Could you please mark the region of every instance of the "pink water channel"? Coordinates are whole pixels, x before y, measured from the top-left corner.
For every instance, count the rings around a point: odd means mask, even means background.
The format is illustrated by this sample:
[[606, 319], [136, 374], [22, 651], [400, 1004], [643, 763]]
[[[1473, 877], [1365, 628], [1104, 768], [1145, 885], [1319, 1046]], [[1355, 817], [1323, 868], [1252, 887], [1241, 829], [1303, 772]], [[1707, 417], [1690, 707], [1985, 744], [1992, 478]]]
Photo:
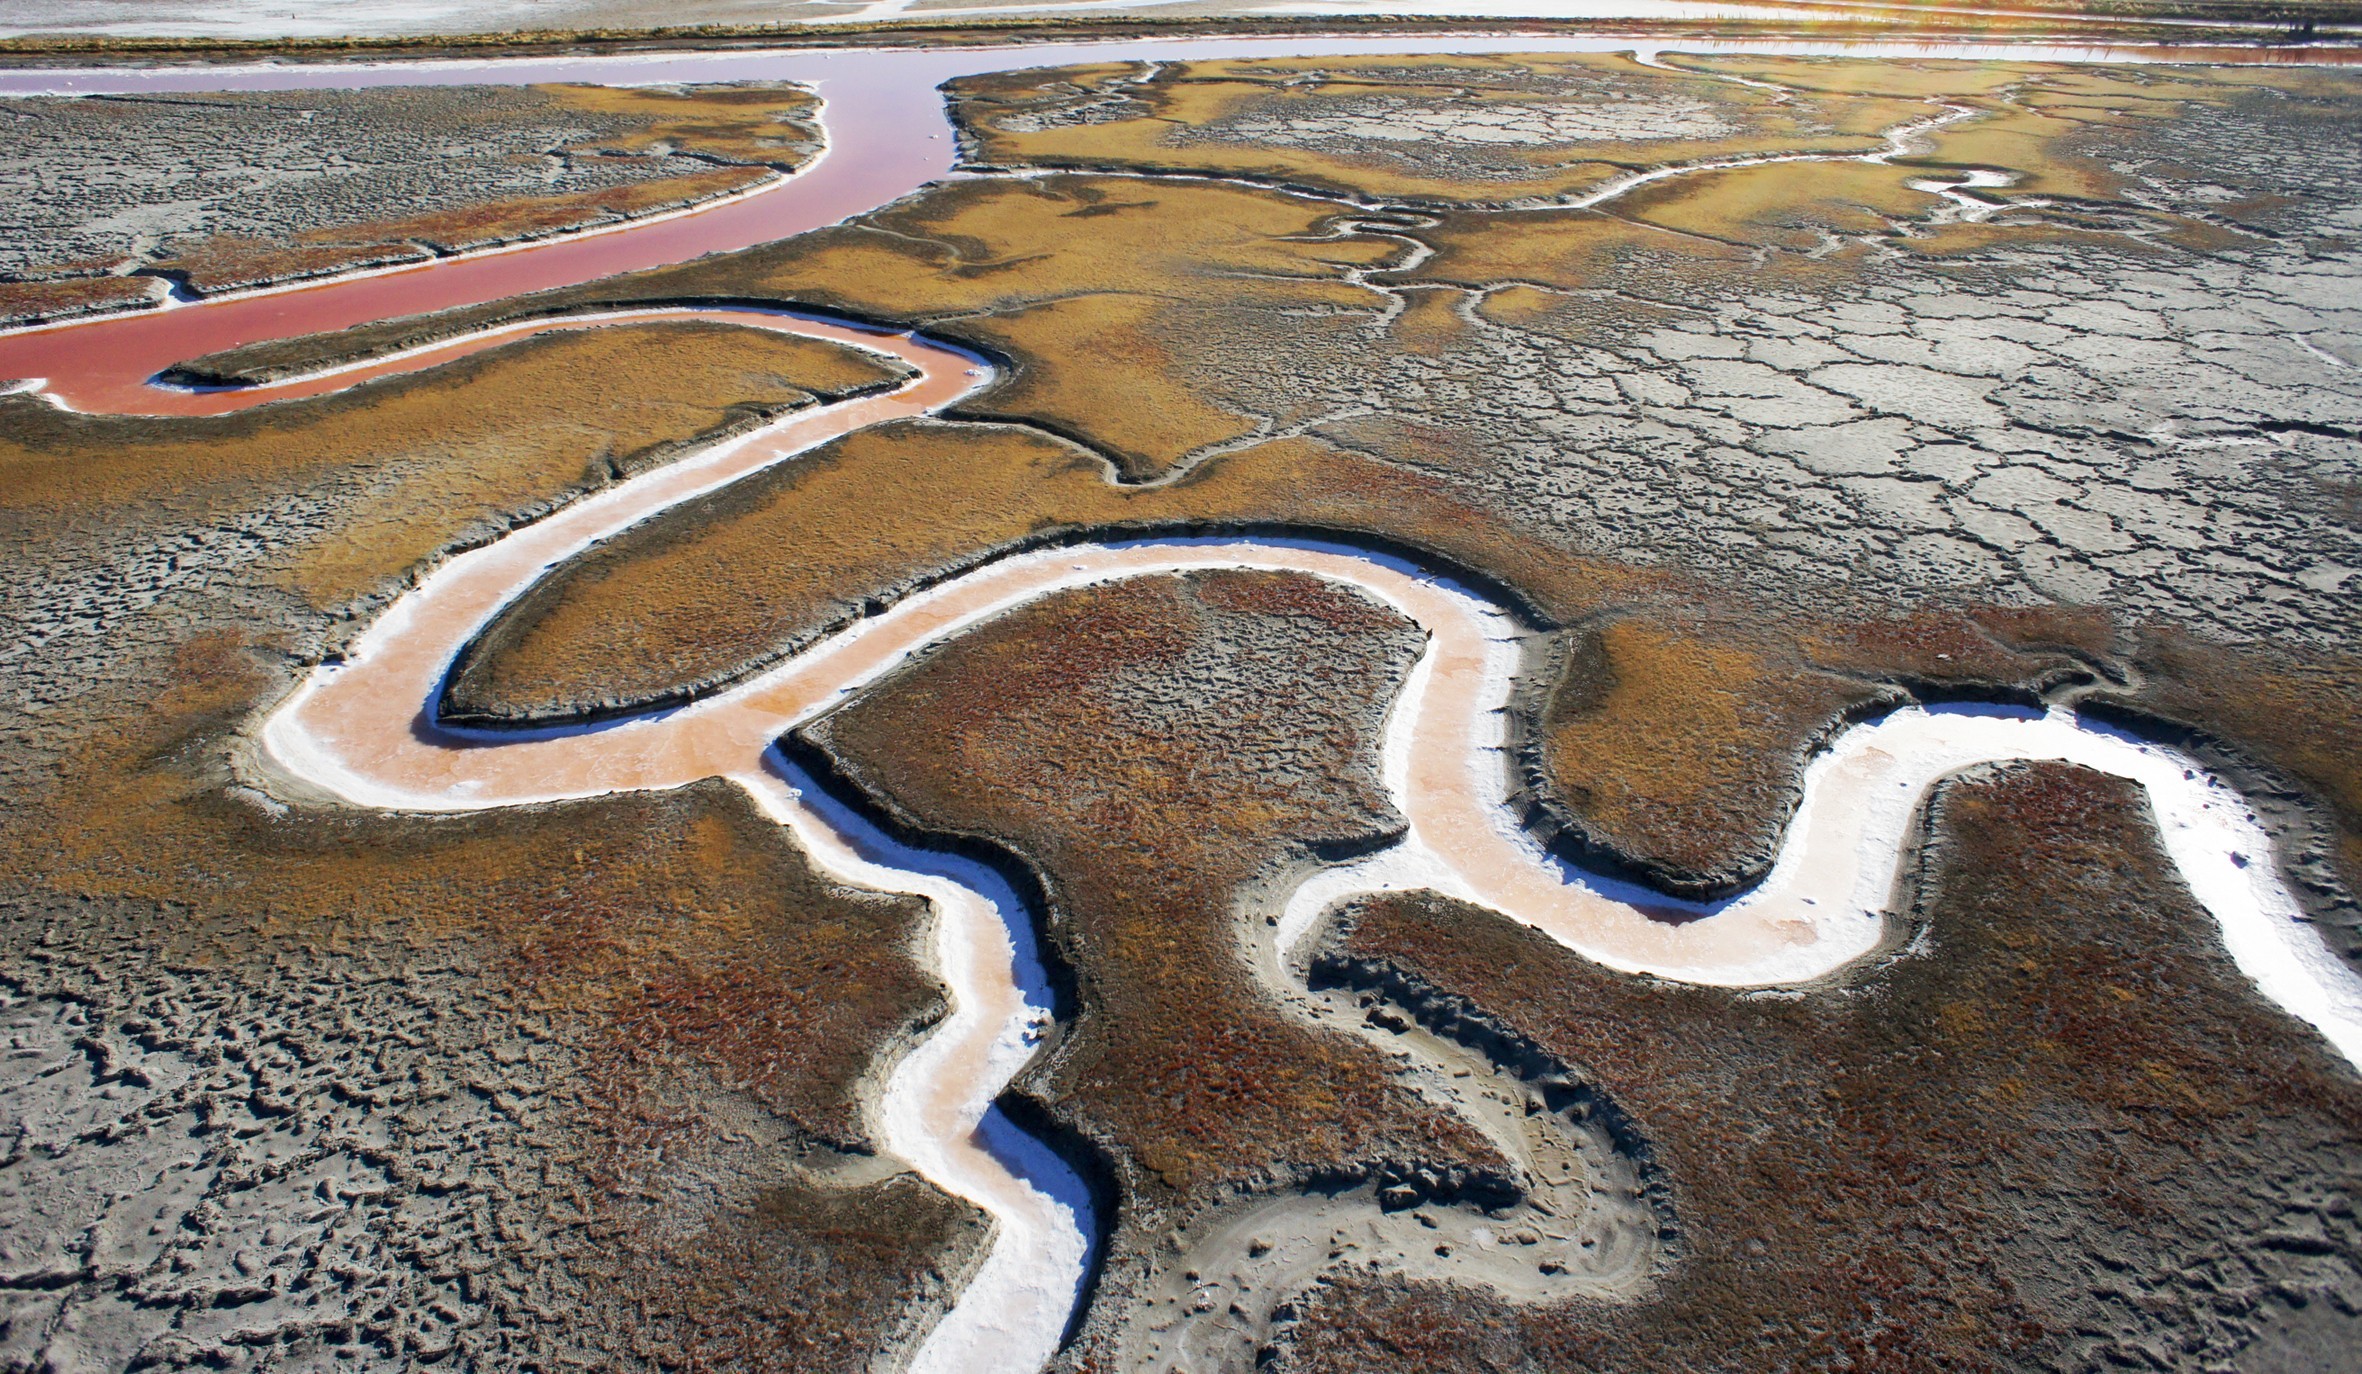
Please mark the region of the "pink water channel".
[[[174, 363], [235, 347], [508, 298], [788, 238], [886, 204], [954, 172], [957, 146], [937, 86], [956, 77], [1032, 66], [1299, 56], [1675, 50], [2069, 62], [2261, 62], [2311, 65], [2352, 61], [2359, 54], [2339, 49], [1994, 43], [1842, 43], [1804, 39], [1638, 43], [1631, 36], [1426, 35], [1384, 37], [1248, 39], [1201, 38], [950, 48], [681, 52], [636, 55], [383, 63], [25, 69], [0, 71], [0, 95], [73, 95], [566, 82], [621, 85], [763, 81], [808, 84], [822, 98], [827, 150], [797, 175], [764, 190], [683, 214], [312, 285], [172, 304], [162, 308], [0, 333], [0, 379], [43, 379], [45, 393], [60, 405], [89, 412], [197, 415], [239, 410], [261, 399], [230, 392], [156, 388], [150, 380]], [[310, 386], [272, 388], [272, 400], [347, 387], [362, 378], [349, 370]], [[368, 371], [411, 370], [439, 359], [424, 354]]]

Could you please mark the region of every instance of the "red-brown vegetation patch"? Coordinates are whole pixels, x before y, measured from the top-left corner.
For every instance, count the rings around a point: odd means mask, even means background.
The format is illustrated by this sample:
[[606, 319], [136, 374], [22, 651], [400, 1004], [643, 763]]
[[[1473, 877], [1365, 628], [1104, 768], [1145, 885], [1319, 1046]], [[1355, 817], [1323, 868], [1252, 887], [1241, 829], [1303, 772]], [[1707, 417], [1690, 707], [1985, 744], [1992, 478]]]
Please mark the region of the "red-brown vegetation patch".
[[[15, 816], [0, 836], [0, 877], [98, 897], [178, 904], [189, 920], [157, 938], [196, 956], [221, 940], [226, 956], [253, 942], [336, 929], [416, 941], [460, 940], [476, 949], [508, 998], [578, 1018], [622, 1065], [665, 1055], [693, 1062], [815, 1138], [840, 1145], [865, 1141], [858, 1086], [882, 1048], [937, 1012], [940, 995], [912, 955], [924, 908], [918, 900], [843, 889], [818, 876], [783, 833], [733, 787], [716, 781], [674, 791], [433, 819], [399, 819], [340, 809], [272, 811], [223, 793], [224, 734], [241, 720], [263, 680], [245, 644], [216, 631], [191, 640], [173, 660], [180, 673], [143, 718], [70, 758], [43, 814]], [[73, 816], [70, 831], [44, 822]]]
[[[2211, 920], [2178, 883], [2129, 785], [2048, 764], [1948, 788], [1939, 799], [1920, 912], [1927, 933], [1909, 954], [1801, 995], [1764, 996], [1663, 984], [1601, 970], [1509, 921], [1423, 894], [1373, 900], [1338, 954], [1467, 997], [1573, 1064], [1631, 1115], [1673, 1180], [1686, 1254], [1662, 1286], [1635, 1302], [1520, 1311], [1473, 1292], [1341, 1285], [1318, 1296], [1283, 1369], [1970, 1369], [2084, 1367], [2166, 1350], [2193, 1361], [2225, 1360], [2269, 1320], [2273, 1283], [2309, 1290], [2305, 1253], [2355, 1254], [2362, 1238], [2341, 1198], [2362, 1165], [2362, 1082], [2311, 1030], [2262, 1000], [2227, 958]], [[2321, 1237], [2282, 1248], [2265, 1231]]]
[[[613, 1276], [632, 1294], [632, 1318], [617, 1335], [629, 1351], [652, 1367], [773, 1374], [860, 1374], [878, 1367], [879, 1353], [924, 1334], [936, 1311], [951, 1300], [989, 1241], [987, 1224], [974, 1210], [908, 1174], [856, 1189], [790, 1183], [764, 1193], [751, 1212], [732, 1216], [676, 1241], [632, 1246], [632, 1265], [653, 1265], [653, 1274], [618, 1264]], [[924, 1300], [924, 1312], [913, 1311], [913, 1298]]]
[[[1963, 689], [2010, 690], [2048, 675], [2074, 671], [2076, 661], [2059, 652], [2028, 652], [2020, 647], [2066, 642], [2080, 648], [2096, 638], [2101, 654], [2107, 651], [2106, 612], [2068, 608], [2036, 610], [1928, 608], [1895, 618], [1817, 624], [1806, 627], [1798, 639], [1807, 661], [1830, 671], [1904, 679], [1930, 685]], [[2100, 633], [2090, 633], [2095, 620]]]
[[[266, 982], [290, 949], [337, 951], [365, 965], [389, 950], [468, 971], [468, 1014], [525, 1027], [528, 1038], [564, 1049], [467, 1067], [466, 1081], [533, 1119], [546, 1159], [493, 1153], [472, 1162], [478, 1181], [532, 1179], [526, 1194], [497, 1196], [544, 1237], [528, 1260], [545, 1283], [568, 1274], [596, 1279], [597, 1299], [572, 1316], [574, 1339], [663, 1366], [684, 1355], [716, 1368], [751, 1359], [767, 1336], [790, 1350], [758, 1368], [855, 1368], [949, 1297], [984, 1238], [974, 1210], [905, 1175], [852, 1186], [799, 1175], [796, 1163], [874, 1149], [864, 1112], [866, 1085], [913, 1028], [941, 1014], [941, 992], [913, 955], [926, 915], [918, 900], [843, 889], [818, 876], [784, 833], [729, 784], [442, 818], [395, 817], [338, 809], [275, 810], [224, 790], [227, 738], [272, 681], [238, 636], [214, 630], [188, 640], [145, 714], [65, 759], [41, 809], [10, 812], [0, 830], [0, 888], [68, 906], [39, 954], [44, 967], [77, 967], [80, 946], [133, 941], [148, 961]], [[156, 911], [152, 928], [126, 930], [103, 912]], [[286, 1034], [334, 1037], [334, 1029], [290, 1022]], [[15, 922], [12, 943], [41, 931]]]
[[1051, 938], [1078, 978], [1081, 1007], [1068, 1035], [1020, 1084], [1108, 1154], [1125, 1194], [1110, 1272], [1154, 1243], [1170, 1222], [1245, 1185], [1367, 1172], [1384, 1161], [1493, 1162], [1480, 1137], [1394, 1084], [1384, 1056], [1350, 1037], [1311, 1031], [1281, 1013], [1251, 972], [1238, 921], [1249, 883], [1305, 864], [1308, 844], [1364, 840], [1392, 825], [1374, 776], [1381, 719], [1420, 643], [1408, 624], [1357, 594], [1299, 576], [1241, 572], [1133, 579], [1062, 593], [1011, 613], [918, 661], [808, 731], [861, 784], [927, 829], [983, 837], [1022, 856], [1045, 878]]
[[[144, 611], [94, 662], [99, 681], [44, 723], [38, 755], [10, 736], [12, 805], [0, 809], [0, 884], [9, 912], [0, 975], [37, 967], [84, 986], [139, 988], [157, 970], [268, 1000], [289, 985], [289, 968], [326, 966], [366, 988], [386, 965], [438, 969], [413, 996], [453, 1023], [451, 1045], [392, 1026], [404, 1052], [466, 1056], [460, 1021], [519, 1052], [438, 1066], [498, 1103], [533, 1144], [490, 1143], [461, 1170], [506, 1220], [500, 1266], [486, 1302], [566, 1291], [587, 1272], [606, 1275], [567, 1319], [578, 1342], [629, 1364], [641, 1339], [665, 1359], [791, 1326], [822, 1343], [931, 1311], [978, 1241], [974, 1211], [911, 1179], [855, 1189], [805, 1179], [832, 1199], [818, 1210], [764, 1213], [759, 1194], [791, 1186], [800, 1152], [868, 1149], [864, 1085], [912, 1027], [940, 1013], [940, 991], [912, 955], [925, 912], [917, 901], [839, 889], [815, 874], [785, 835], [729, 785], [455, 817], [396, 817], [330, 807], [281, 810], [239, 787], [228, 765], [242, 727], [290, 684], [289, 650], [311, 626], [286, 594], [198, 590]], [[646, 331], [610, 328], [501, 351], [416, 379], [214, 421], [156, 422], [63, 414], [23, 400], [0, 462], [12, 472], [7, 520], [29, 559], [101, 531], [196, 528], [324, 487], [347, 498], [251, 581], [333, 603], [384, 591], [413, 563], [500, 513], [606, 480], [629, 455], [740, 420], [731, 403], [800, 404], [811, 382], [884, 379], [862, 356], [737, 329], [662, 329], [667, 367], [622, 390], [609, 379], [646, 361]], [[337, 1002], [298, 998], [277, 1028], [344, 1051], [354, 1034]], [[694, 1287], [693, 1327], [657, 1323]], [[877, 1348], [838, 1344], [826, 1358], [857, 1366]]]
[[560, 196], [522, 198], [368, 226], [378, 237], [414, 240], [445, 252], [459, 252], [576, 229], [696, 203], [749, 188], [775, 175], [762, 167], [719, 167], [682, 176]]
[[158, 264], [182, 279], [196, 294], [207, 295], [357, 270], [424, 261], [436, 256], [433, 249], [397, 238], [358, 242], [295, 242], [216, 236]]

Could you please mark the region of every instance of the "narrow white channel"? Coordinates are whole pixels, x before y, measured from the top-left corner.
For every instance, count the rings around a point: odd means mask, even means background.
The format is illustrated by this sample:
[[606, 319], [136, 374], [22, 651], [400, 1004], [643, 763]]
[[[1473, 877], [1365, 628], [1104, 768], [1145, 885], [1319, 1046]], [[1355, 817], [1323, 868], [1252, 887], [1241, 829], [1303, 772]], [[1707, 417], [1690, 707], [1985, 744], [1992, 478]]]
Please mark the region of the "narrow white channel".
[[1521, 830], [1509, 808], [1505, 721], [1523, 633], [1508, 611], [1467, 587], [1391, 556], [1335, 542], [1250, 537], [1115, 541], [1011, 554], [915, 594], [723, 692], [687, 706], [594, 725], [495, 733], [448, 730], [431, 719], [453, 657], [493, 615], [585, 547], [672, 506], [876, 422], [940, 409], [984, 382], [983, 365], [959, 349], [814, 319], [764, 314], [749, 324], [886, 351], [922, 372], [899, 392], [822, 407], [611, 489], [450, 561], [385, 610], [341, 663], [321, 665], [260, 726], [265, 755], [283, 777], [366, 806], [442, 811], [478, 809], [731, 778], [841, 882], [926, 897], [936, 911], [935, 954], [953, 1009], [889, 1074], [874, 1123], [886, 1145], [934, 1183], [985, 1208], [996, 1223], [990, 1254], [959, 1302], [915, 1355], [920, 1370], [1036, 1368], [1055, 1351], [1087, 1279], [1095, 1224], [1087, 1191], [1068, 1165], [990, 1108], [1029, 1055], [1050, 1005], [1031, 913], [989, 868], [897, 843], [814, 789], [777, 755], [774, 741], [924, 649], [1040, 596], [1113, 579], [1228, 567], [1304, 573], [1361, 589], [1418, 622], [1431, 638], [1388, 722], [1384, 781], [1410, 826], [1402, 842], [1355, 865], [1314, 875], [1286, 905], [1283, 948], [1326, 906], [1361, 891], [1424, 886], [1484, 904], [1609, 967], [1698, 983], [1750, 987], [1819, 979], [1879, 947], [1913, 815], [1941, 778], [1977, 763], [2054, 758], [2135, 780], [2147, 791], [2169, 853], [2222, 930], [2229, 953], [2263, 993], [2362, 1063], [2362, 982], [2325, 945], [2281, 882], [2267, 834], [2245, 800], [2179, 753], [2067, 714], [1969, 708], [1901, 711], [1845, 732], [1807, 771], [1802, 802], [1771, 873], [1757, 889], [1675, 926], [1652, 917], [1633, 889], [1565, 866]]

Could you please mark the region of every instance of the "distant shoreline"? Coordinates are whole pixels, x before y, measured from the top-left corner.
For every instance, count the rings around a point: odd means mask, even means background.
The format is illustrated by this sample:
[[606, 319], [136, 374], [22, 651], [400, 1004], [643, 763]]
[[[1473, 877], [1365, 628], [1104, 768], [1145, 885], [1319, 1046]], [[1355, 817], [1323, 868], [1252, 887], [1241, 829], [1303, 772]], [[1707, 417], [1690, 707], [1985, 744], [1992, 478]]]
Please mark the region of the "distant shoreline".
[[2234, 3], [2169, 3], [2162, 0], [2104, 0], [2102, 7], [2006, 0], [1979, 0], [1973, 13], [1911, 3], [1765, 0], [1798, 11], [1795, 19], [1709, 21], [1368, 16], [1040, 18], [821, 24], [731, 25], [318, 38], [209, 38], [35, 35], [0, 39], [0, 61], [27, 66], [128, 62], [247, 62], [276, 56], [310, 61], [461, 58], [793, 47], [801, 49], [1010, 45], [1165, 37], [1354, 35], [1630, 33], [1653, 38], [1724, 38], [1791, 34], [1802, 28], [1824, 40], [1932, 37], [2188, 43], [2199, 36], [2222, 45], [2335, 50], [2362, 46], [2362, 5], [2341, 0], [2290, 0], [2267, 7]]

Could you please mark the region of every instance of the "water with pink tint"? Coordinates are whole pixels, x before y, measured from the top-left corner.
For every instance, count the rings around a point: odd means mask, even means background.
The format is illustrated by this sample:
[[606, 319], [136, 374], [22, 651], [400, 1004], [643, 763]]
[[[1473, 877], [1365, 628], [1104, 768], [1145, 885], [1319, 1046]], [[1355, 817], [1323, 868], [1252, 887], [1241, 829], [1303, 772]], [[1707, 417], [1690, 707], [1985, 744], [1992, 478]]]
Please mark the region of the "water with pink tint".
[[[888, 203], [952, 172], [957, 148], [937, 86], [956, 77], [1035, 65], [1371, 54], [1633, 51], [1635, 39], [1616, 36], [1424, 35], [1374, 38], [1184, 39], [952, 49], [745, 51], [352, 65], [269, 65], [0, 71], [0, 95], [137, 93], [563, 82], [618, 84], [780, 81], [808, 84], [821, 95], [829, 148], [785, 184], [693, 212], [545, 242], [313, 285], [0, 334], [0, 379], [44, 379], [51, 400], [79, 411], [166, 414], [215, 414], [245, 404], [232, 394], [153, 389], [148, 379], [175, 363], [224, 349], [511, 297], [787, 238]], [[2357, 55], [2335, 50], [1984, 43], [1860, 43], [1777, 39], [1680, 42], [1674, 50], [2052, 61], [2344, 63]]]

